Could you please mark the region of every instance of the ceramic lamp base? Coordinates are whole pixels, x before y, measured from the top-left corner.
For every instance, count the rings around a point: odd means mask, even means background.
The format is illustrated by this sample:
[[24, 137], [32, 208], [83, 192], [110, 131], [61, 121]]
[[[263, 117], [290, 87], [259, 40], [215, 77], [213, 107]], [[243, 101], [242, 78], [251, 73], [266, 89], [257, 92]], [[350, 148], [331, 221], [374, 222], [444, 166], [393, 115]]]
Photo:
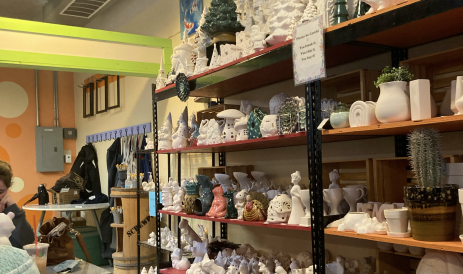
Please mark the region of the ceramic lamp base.
[[311, 226], [311, 217], [301, 217], [300, 226], [309, 227]]

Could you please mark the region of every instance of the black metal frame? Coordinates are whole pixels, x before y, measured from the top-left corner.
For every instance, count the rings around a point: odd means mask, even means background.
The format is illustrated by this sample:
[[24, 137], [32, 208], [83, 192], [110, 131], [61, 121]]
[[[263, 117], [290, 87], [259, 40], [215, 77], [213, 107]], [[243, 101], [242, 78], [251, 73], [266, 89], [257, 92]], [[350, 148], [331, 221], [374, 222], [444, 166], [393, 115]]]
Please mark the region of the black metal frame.
[[[108, 84], [109, 86], [108, 80], [108, 76], [105, 76], [105, 77], [97, 79], [95, 83], [96, 87], [95, 91], [96, 95], [96, 114], [98, 114], [103, 113], [108, 111]], [[100, 82], [103, 81], [105, 82], [104, 93], [104, 108], [100, 110], [99, 109], [99, 92], [98, 83]]]
[[[117, 103], [115, 105], [111, 106], [109, 106], [109, 102], [107, 108], [108, 110], [118, 108], [120, 107], [120, 77], [121, 76], [117, 75], [116, 86], [116, 93]], [[109, 93], [109, 87], [108, 89], [108, 95]]]
[[[87, 118], [95, 115], [94, 112], [94, 84], [93, 82], [92, 83], [88, 83], [88, 84], [83, 86], [83, 118]], [[87, 88], [89, 88], [90, 98], [90, 111], [88, 115], [87, 112], [87, 107], [86, 109], [87, 101], [87, 95], [86, 97], [87, 91], [86, 93]]]

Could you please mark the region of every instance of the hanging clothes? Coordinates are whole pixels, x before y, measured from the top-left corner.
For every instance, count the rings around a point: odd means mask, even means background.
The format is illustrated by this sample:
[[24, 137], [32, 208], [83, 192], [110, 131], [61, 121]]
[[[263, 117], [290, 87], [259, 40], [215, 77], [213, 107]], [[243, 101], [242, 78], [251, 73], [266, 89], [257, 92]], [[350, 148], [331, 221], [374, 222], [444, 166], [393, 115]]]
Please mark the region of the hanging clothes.
[[71, 171], [83, 178], [85, 183], [84, 190], [80, 192], [80, 197], [85, 200], [89, 197], [93, 195], [101, 193], [101, 186], [98, 168], [98, 160], [96, 152], [92, 144], [87, 144], [83, 146], [77, 156], [71, 169]]
[[[121, 149], [121, 140], [120, 138], [116, 138], [112, 145], [108, 148], [107, 152], [106, 157], [108, 176], [108, 196], [112, 195], [111, 194], [111, 188], [116, 186], [117, 180], [117, 170], [116, 165], [121, 164], [122, 160]], [[114, 198], [110, 198], [110, 206], [113, 207], [114, 205]]]
[[[145, 178], [144, 181], [148, 181], [150, 173], [152, 174], [151, 154], [150, 153], [146, 153], [141, 155], [140, 156], [140, 173], [143, 173]], [[146, 135], [142, 135], [142, 138], [140, 144], [141, 144], [140, 147], [141, 150], [144, 150], [147, 144], [146, 139], [147, 136]]]

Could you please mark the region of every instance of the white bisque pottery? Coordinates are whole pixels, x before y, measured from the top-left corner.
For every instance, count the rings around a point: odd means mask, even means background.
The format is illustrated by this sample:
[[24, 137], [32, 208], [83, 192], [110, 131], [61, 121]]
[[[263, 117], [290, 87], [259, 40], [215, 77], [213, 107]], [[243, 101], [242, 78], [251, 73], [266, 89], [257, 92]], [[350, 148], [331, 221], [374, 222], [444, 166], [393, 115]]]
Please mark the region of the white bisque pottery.
[[396, 252], [403, 253], [407, 253], [408, 251], [408, 246], [404, 245], [397, 244], [393, 244], [393, 247]]
[[393, 244], [391, 243], [381, 242], [377, 242], [377, 246], [380, 250], [387, 251], [391, 251], [393, 248]]
[[347, 231], [354, 231], [355, 225], [362, 222], [363, 221], [370, 218], [369, 214], [364, 212], [350, 212], [349, 214], [348, 212], [344, 218], [344, 230]]
[[432, 117], [432, 108], [430, 88], [430, 83], [429, 79], [418, 79], [410, 82], [410, 97], [411, 113], [411, 117], [412, 121], [420, 120], [424, 119], [428, 119]]
[[224, 143], [232, 142], [236, 142], [237, 132], [235, 129], [235, 120], [245, 116], [241, 111], [234, 109], [229, 109], [227, 110], [222, 111], [216, 115], [218, 116], [216, 117], [225, 119], [225, 124], [224, 128], [222, 132], [222, 139]]
[[310, 189], [303, 189], [305, 190], [300, 190], [299, 192], [301, 199], [301, 200], [305, 207], [305, 216], [303, 217], [301, 217], [301, 221], [299, 225], [302, 226], [308, 227], [311, 226], [311, 222], [310, 205], [311, 196], [310, 195]]
[[390, 82], [384, 83], [380, 85], [380, 95], [376, 104], [375, 112], [377, 120], [382, 123], [389, 123], [394, 122], [407, 121], [411, 119], [410, 99], [406, 91], [407, 87], [407, 82], [403, 81], [394, 81]]
[[341, 188], [336, 188], [332, 189], [324, 189], [323, 192], [324, 196], [324, 200], [326, 201], [330, 208], [330, 211], [329, 215], [337, 215], [342, 214], [338, 211], [338, 207], [343, 198], [343, 192]]
[[456, 81], [455, 92], [455, 108], [459, 111], [455, 114], [459, 115], [463, 114], [463, 76], [458, 76]]
[[424, 248], [419, 247], [409, 246], [408, 249], [409, 247], [409, 252], [413, 255], [417, 256], [421, 256], [425, 254]]
[[387, 224], [388, 222], [389, 231], [393, 233], [407, 233], [408, 231], [408, 209], [387, 209], [383, 211], [386, 218]]
[[346, 188], [342, 188], [344, 198], [348, 204], [349, 204], [350, 208], [349, 212], [356, 212], [357, 204], [358, 200], [360, 200], [365, 194], [365, 190], [362, 188], [344, 187]]

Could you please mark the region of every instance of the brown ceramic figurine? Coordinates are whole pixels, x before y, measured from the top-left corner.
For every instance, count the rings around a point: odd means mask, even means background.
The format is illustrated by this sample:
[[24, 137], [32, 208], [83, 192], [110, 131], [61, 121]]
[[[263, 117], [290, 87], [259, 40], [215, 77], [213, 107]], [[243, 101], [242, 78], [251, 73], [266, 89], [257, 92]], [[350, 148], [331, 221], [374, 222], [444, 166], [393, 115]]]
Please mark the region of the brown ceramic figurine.
[[214, 199], [212, 203], [211, 207], [209, 211], [206, 215], [207, 217], [211, 217], [220, 218], [224, 217], [227, 211], [226, 207], [227, 203], [226, 202], [226, 198], [222, 196], [224, 192], [222, 186], [219, 184], [215, 184], [212, 191], [214, 195]]
[[246, 205], [244, 211], [244, 220], [247, 221], [265, 221], [267, 217], [266, 210], [261, 202], [257, 200], [252, 200], [251, 195], [247, 195], [246, 200], [247, 200]]

